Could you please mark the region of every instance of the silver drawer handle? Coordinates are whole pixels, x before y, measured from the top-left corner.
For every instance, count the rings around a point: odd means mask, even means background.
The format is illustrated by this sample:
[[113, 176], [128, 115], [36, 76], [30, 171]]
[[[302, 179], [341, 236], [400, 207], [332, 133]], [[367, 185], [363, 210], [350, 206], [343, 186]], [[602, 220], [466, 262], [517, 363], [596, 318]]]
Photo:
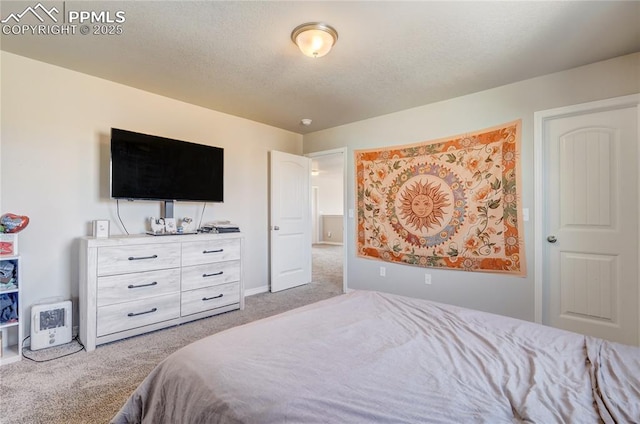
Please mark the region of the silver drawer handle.
[[223, 297], [223, 294], [222, 294], [215, 296], [207, 298], [208, 297], [204, 297], [203, 296], [202, 301], [206, 301], [214, 299], [221, 298]]
[[131, 261], [136, 260], [153, 259], [158, 258], [158, 255], [151, 255], [153, 256], [139, 257], [134, 257], [132, 256], [127, 259]]
[[128, 313], [128, 317], [132, 317], [145, 314], [152, 313], [157, 311], [157, 307], [156, 309], [155, 307], [150, 310], [142, 312], [136, 313]]
[[222, 275], [223, 273], [223, 271], [219, 271], [221, 272], [218, 272], [210, 274], [203, 274], [202, 277], [205, 278], [209, 277], [214, 276]]
[[128, 285], [128, 287], [129, 289], [145, 287], [152, 286], [154, 286], [158, 284], [158, 282], [154, 282], [156, 281], [149, 283], [145, 284], [135, 285]]
[[214, 253], [219, 253], [224, 251], [224, 249], [218, 249], [214, 250], [205, 250], [202, 252], [203, 254]]

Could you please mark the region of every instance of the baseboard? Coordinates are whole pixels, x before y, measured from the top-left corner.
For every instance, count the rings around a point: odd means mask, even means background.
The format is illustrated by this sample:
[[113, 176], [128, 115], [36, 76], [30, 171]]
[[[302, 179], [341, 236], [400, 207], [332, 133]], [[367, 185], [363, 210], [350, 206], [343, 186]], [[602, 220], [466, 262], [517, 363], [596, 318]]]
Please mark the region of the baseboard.
[[258, 288], [246, 289], [245, 292], [245, 297], [267, 292], [269, 291], [269, 287], [267, 284], [266, 286], [256, 287]]
[[323, 241], [319, 241], [319, 242], [315, 244], [319, 244], [334, 245], [338, 245], [342, 246], [344, 244], [341, 242], [335, 242]]

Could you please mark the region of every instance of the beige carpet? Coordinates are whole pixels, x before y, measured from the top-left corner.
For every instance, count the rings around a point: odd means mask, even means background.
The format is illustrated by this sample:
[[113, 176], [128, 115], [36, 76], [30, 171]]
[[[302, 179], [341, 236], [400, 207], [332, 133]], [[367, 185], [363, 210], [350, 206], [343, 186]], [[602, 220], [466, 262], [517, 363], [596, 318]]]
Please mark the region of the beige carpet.
[[[264, 293], [247, 297], [245, 311], [235, 311], [101, 346], [91, 353], [83, 351], [47, 362], [36, 363], [26, 359], [0, 368], [0, 424], [39, 424], [108, 423], [131, 393], [155, 365], [171, 353], [187, 344], [214, 333], [342, 293], [342, 246], [315, 245], [313, 251], [313, 283], [276, 293]], [[34, 352], [25, 349], [26, 354], [39, 360], [44, 360], [73, 352], [80, 347], [75, 341], [66, 345]]]

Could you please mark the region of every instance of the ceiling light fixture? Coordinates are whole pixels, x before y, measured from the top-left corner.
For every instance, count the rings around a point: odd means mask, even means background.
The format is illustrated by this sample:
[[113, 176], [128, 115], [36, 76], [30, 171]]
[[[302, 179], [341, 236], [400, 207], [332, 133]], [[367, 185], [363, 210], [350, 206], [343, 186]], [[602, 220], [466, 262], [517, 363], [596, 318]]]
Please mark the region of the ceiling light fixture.
[[300, 25], [293, 30], [291, 34], [291, 39], [305, 55], [314, 58], [325, 56], [331, 49], [338, 39], [338, 34], [336, 30], [327, 24], [319, 22], [313, 22]]

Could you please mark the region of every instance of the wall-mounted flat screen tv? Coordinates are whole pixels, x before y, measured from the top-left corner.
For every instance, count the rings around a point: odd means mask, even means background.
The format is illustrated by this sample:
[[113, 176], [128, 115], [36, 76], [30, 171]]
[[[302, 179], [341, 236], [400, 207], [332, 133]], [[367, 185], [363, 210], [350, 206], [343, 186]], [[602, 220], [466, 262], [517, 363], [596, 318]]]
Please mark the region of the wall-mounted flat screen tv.
[[139, 133], [120, 129], [111, 128], [111, 161], [110, 166], [111, 198], [139, 200], [224, 202], [224, 152], [223, 148]]

